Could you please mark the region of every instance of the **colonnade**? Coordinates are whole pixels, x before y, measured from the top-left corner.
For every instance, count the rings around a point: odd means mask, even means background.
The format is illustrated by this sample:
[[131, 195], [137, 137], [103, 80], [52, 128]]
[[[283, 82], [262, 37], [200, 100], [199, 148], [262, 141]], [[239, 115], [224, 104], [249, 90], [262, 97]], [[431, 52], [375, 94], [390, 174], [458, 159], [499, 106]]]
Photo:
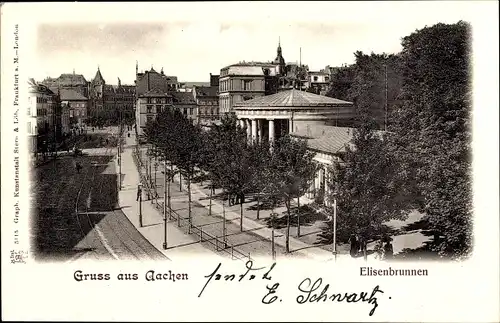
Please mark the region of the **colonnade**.
[[239, 119], [239, 123], [241, 127], [247, 131], [247, 136], [249, 141], [256, 142], [260, 142], [264, 139], [267, 139], [270, 143], [274, 142], [276, 136], [276, 132], [275, 119]]
[[331, 183], [330, 183], [332, 175], [329, 166], [319, 163], [320, 166], [317, 171], [314, 180], [313, 180], [307, 193], [306, 194], [307, 198], [314, 199], [319, 192], [323, 189], [324, 199], [324, 205], [328, 206], [332, 205], [328, 198], [331, 194], [332, 190], [331, 187]]

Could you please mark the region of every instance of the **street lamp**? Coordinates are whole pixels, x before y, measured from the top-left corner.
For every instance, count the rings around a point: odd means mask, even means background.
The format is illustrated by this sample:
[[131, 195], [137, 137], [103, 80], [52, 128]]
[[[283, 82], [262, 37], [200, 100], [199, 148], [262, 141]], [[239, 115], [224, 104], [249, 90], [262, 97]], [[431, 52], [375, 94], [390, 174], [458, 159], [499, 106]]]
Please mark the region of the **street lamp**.
[[277, 214], [273, 211], [271, 214], [272, 233], [272, 256], [273, 262], [276, 258], [275, 243], [275, 228], [274, 224], [275, 218]]
[[158, 199], [157, 186], [157, 175], [158, 161], [157, 163], [156, 158], [155, 156], [155, 160], [154, 169], [155, 170], [154, 177], [154, 196], [157, 200]]
[[[166, 250], [167, 248], [167, 165], [165, 160], [164, 162], [164, 205], [163, 209], [164, 227], [164, 238], [163, 249]], [[156, 189], [156, 171], [155, 173], [155, 191]]]
[[333, 248], [332, 252], [334, 256], [334, 258], [335, 262], [337, 257], [336, 242], [336, 231], [337, 205], [337, 200], [334, 196], [333, 207], [334, 207], [333, 214], [333, 229], [332, 227], [333, 233]]
[[121, 168], [122, 161], [121, 160], [121, 136], [119, 136], [118, 139], [118, 156], [119, 174], [119, 190], [121, 190], [121, 177], [122, 173]]
[[143, 184], [141, 183], [140, 182], [138, 186], [139, 204], [139, 219], [140, 227], [143, 227], [142, 208], [142, 190]]

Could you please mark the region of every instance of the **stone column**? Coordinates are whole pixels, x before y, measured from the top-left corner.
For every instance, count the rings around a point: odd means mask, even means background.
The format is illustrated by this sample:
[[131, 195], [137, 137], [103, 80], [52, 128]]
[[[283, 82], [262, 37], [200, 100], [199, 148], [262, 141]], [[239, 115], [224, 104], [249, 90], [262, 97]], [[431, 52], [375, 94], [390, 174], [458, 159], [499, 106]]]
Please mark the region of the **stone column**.
[[251, 133], [251, 124], [249, 119], [246, 119], [244, 120], [246, 124], [247, 138], [249, 142], [251, 139], [252, 134]]
[[252, 142], [256, 142], [257, 138], [257, 121], [256, 119], [252, 119], [251, 122], [252, 138]]
[[274, 119], [270, 119], [269, 121], [268, 119], [269, 127], [269, 143], [271, 146], [274, 141], [275, 136]]
[[329, 199], [331, 191], [330, 182], [330, 178], [331, 174], [329, 170], [328, 171], [328, 166], [325, 166], [324, 168], [325, 186], [325, 205], [330, 207], [331, 203]]
[[310, 187], [309, 187], [307, 196], [309, 199], [313, 199], [314, 197], [315, 181], [312, 181]]
[[262, 119], [257, 119], [258, 131], [258, 142], [262, 142], [263, 138], [263, 124], [264, 120]]
[[316, 173], [315, 180], [315, 189], [317, 192], [320, 188], [320, 171], [319, 169]]

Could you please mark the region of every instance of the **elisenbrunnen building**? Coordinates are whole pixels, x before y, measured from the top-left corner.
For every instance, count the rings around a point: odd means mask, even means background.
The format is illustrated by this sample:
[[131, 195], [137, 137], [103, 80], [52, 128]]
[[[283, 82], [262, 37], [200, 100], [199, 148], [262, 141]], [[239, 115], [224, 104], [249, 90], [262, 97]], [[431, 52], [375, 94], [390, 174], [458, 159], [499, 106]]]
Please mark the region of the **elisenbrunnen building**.
[[329, 201], [325, 199], [329, 189], [328, 181], [331, 176], [330, 172], [333, 162], [341, 162], [346, 147], [350, 145], [353, 137], [355, 122], [355, 109], [353, 103], [313, 93], [324, 92], [324, 86], [328, 80], [328, 73], [324, 72], [320, 73], [309, 72], [308, 67], [301, 64], [290, 64], [286, 65], [279, 44], [277, 58], [271, 63], [256, 63], [234, 64], [222, 69], [220, 79], [220, 88], [221, 94], [220, 101], [221, 111], [230, 112], [235, 114], [241, 127], [245, 129], [249, 141], [265, 141], [274, 142], [282, 136], [288, 134], [295, 138], [305, 139], [309, 150], [315, 153], [314, 160], [319, 166], [315, 179], [311, 183], [310, 189], [303, 198], [316, 200], [328, 205]]

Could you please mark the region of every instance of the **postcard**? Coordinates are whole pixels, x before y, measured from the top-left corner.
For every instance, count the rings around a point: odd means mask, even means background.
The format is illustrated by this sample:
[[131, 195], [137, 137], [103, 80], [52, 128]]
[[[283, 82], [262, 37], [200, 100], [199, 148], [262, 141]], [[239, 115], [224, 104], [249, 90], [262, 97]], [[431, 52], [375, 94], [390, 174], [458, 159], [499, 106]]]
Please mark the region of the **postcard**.
[[305, 2], [11, 3], [1, 5], [2, 309], [5, 320], [134, 321], [268, 321], [493, 322], [499, 320], [498, 64], [498, 3], [486, 1], [379, 2]]

